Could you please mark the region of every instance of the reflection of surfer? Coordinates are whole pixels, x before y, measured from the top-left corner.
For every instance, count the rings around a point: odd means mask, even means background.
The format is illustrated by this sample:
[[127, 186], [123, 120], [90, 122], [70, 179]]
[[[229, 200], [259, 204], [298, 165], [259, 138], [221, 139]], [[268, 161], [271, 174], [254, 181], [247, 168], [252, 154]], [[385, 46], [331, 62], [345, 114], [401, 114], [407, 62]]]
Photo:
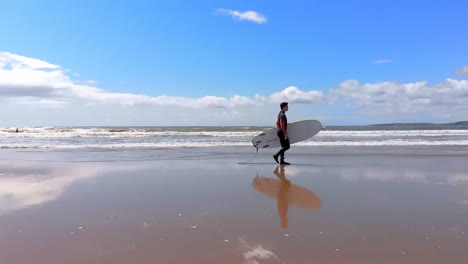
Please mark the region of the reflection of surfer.
[[280, 165], [275, 168], [274, 173], [281, 181], [281, 186], [278, 195], [277, 200], [277, 204], [278, 210], [281, 220], [281, 227], [286, 228], [288, 225], [288, 216], [287, 218], [288, 210], [288, 195], [290, 188], [291, 184], [289, 180], [285, 178], [284, 171], [284, 165]]
[[278, 179], [257, 176], [253, 181], [252, 185], [256, 190], [265, 195], [276, 200], [277, 202], [278, 213], [281, 220], [281, 227], [285, 228], [288, 227], [288, 213], [289, 205], [308, 210], [317, 210], [321, 208], [322, 203], [320, 198], [313, 192], [297, 185], [291, 183], [285, 176], [285, 165], [278, 165], [273, 172], [278, 178]]

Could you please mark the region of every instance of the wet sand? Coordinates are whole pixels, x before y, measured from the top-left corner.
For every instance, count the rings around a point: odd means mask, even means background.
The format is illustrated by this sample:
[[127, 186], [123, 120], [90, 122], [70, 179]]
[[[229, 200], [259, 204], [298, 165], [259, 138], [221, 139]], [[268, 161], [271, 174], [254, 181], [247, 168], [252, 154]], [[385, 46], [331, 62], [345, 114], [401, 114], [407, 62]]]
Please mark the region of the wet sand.
[[274, 164], [270, 154], [259, 154], [254, 164], [242, 165], [237, 163], [250, 159], [251, 153], [246, 151], [228, 155], [224, 152], [208, 152], [198, 155], [196, 150], [188, 150], [182, 153], [157, 151], [136, 152], [54, 152], [50, 151], [26, 152], [9, 150], [0, 152], [0, 255], [2, 264], [59, 263], [264, 263], [468, 263], [468, 168], [467, 157], [462, 155], [324, 155], [310, 155], [290, 154], [287, 159], [294, 164], [283, 168]]

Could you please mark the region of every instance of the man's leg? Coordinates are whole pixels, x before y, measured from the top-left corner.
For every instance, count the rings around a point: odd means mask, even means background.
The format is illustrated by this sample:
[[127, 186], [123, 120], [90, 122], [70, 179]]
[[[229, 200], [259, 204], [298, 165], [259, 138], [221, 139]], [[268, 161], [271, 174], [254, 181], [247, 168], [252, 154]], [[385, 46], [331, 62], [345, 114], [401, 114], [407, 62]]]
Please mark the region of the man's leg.
[[282, 153], [280, 161], [280, 164], [283, 164], [288, 165], [289, 163], [284, 161], [284, 155], [286, 151], [290, 148], [290, 146], [289, 137], [288, 139], [284, 139], [284, 146], [282, 143]]
[[284, 160], [284, 148], [286, 145], [286, 141], [284, 137], [284, 134], [282, 130], [279, 130], [277, 134], [280, 140], [281, 148], [273, 157], [277, 163], [281, 163], [278, 161], [278, 157], [280, 157], [281, 160]]

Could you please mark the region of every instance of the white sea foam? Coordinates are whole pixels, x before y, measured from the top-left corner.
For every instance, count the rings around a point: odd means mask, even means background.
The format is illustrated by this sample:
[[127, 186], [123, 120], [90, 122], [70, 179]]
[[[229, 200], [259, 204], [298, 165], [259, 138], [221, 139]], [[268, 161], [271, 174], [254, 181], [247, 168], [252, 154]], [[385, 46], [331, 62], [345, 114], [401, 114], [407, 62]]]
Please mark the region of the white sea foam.
[[334, 131], [322, 131], [318, 134], [322, 136], [337, 137], [407, 137], [426, 137], [449, 136], [468, 136], [468, 130], [384, 130], [362, 131], [356, 131], [336, 130]]
[[[163, 148], [186, 147], [225, 147], [252, 146], [251, 139], [262, 132], [257, 128], [226, 128], [222, 127], [166, 128], [133, 128], [129, 127], [123, 128], [38, 127], [36, 127], [20, 128], [20, 133], [15, 133], [17, 128], [0, 128], [0, 148], [9, 149], [29, 148], [70, 149], [97, 148], [105, 149], [132, 148]], [[363, 146], [373, 147], [382, 146], [468, 146], [468, 130], [385, 130], [363, 131], [324, 130], [309, 140], [294, 145], [301, 146], [348, 147]]]
[[[87, 137], [129, 138], [150, 137], [167, 137], [176, 136], [195, 137], [199, 136], [214, 137], [252, 137], [257, 135], [263, 131], [259, 130], [249, 130], [245, 131], [241, 129], [227, 130], [222, 131], [206, 129], [192, 129], [192, 131], [181, 131], [180, 129], [155, 131], [138, 128], [66, 128], [40, 127], [38, 128], [21, 128], [19, 133], [15, 133], [16, 128], [0, 128], [0, 138], [64, 138]], [[468, 130], [375, 130], [371, 131], [323, 130], [316, 137], [320, 138], [323, 137], [341, 138], [345, 137], [356, 138], [405, 137], [430, 137], [453, 136], [464, 136], [468, 137]]]
[[0, 138], [65, 138], [88, 137], [122, 138], [162, 137], [180, 136], [191, 137], [203, 136], [206, 137], [252, 137], [262, 132], [263, 131], [170, 131], [146, 131], [142, 129], [108, 129], [94, 128], [90, 129], [72, 128], [34, 128], [20, 129], [21, 133], [15, 133], [15, 130], [8, 128], [0, 128]]
[[120, 143], [102, 144], [88, 144], [78, 145], [68, 144], [64, 145], [48, 144], [0, 144], [0, 148], [7, 149], [85, 149], [89, 148], [104, 149], [116, 149], [123, 148], [121, 149], [129, 148], [127, 149], [138, 148], [169, 148], [192, 147], [194, 148], [199, 147], [231, 147], [252, 146], [252, 143], [234, 142], [229, 143], [211, 142], [202, 143], [190, 142], [185, 143], [181, 142], [169, 142], [165, 143], [126, 143], [118, 144]]
[[307, 141], [299, 143], [296, 145], [305, 146], [468, 146], [468, 140], [445, 140], [441, 141], [419, 140], [384, 140], [380, 141], [371, 140], [367, 141]]
[[[182, 147], [191, 148], [222, 147], [248, 147], [252, 146], [252, 142], [160, 142], [158, 143], [120, 143], [84, 144], [79, 145], [75, 144], [48, 144], [26, 143], [12, 143], [10, 144], [0, 143], [0, 149], [85, 149], [89, 148], [102, 149], [122, 149], [145, 148], [178, 148]], [[326, 141], [322, 142], [312, 141], [308, 141], [295, 144], [295, 146], [301, 146], [305, 147], [310, 146], [321, 146], [325, 147], [329, 146], [350, 147], [365, 146], [369, 147], [378, 146], [455, 146], [468, 146], [468, 140], [460, 141], [408, 141], [388, 140], [386, 141], [376, 141], [354, 142], [340, 142]]]
[[243, 248], [243, 249], [247, 252], [243, 253], [244, 257], [244, 263], [247, 264], [273, 263], [281, 263], [280, 259], [279, 259], [275, 253], [269, 250], [265, 249], [260, 245], [255, 245], [251, 244], [244, 238], [239, 238], [240, 243]]

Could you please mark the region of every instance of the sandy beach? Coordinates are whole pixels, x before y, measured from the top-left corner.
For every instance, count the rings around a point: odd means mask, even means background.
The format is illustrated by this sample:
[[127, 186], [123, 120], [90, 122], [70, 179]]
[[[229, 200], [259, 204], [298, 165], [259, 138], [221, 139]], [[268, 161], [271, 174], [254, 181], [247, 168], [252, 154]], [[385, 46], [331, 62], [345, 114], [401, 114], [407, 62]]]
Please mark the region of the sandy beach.
[[3, 1], [0, 7], [0, 237], [0, 264], [468, 264], [468, 33], [468, 1], [195, 1], [76, 1], [39, 0], [33, 1]]
[[433, 155], [401, 154], [397, 155], [307, 154], [292, 151], [287, 158], [296, 165], [281, 167], [274, 164], [269, 152], [260, 153], [251, 165], [237, 164], [251, 158], [251, 148], [239, 148], [235, 154], [223, 150], [198, 152], [197, 148], [180, 151], [74, 151], [70, 152], [1, 150], [0, 156], [0, 255], [4, 264], [49, 263], [291, 263], [468, 263], [468, 167], [465, 155]]

